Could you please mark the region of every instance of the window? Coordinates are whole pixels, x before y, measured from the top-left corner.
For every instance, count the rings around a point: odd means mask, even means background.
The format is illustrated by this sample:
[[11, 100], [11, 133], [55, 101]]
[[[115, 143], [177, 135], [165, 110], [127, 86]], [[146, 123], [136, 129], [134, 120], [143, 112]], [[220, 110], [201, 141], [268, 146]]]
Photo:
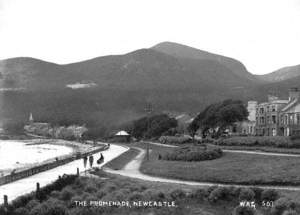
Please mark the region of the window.
[[293, 115], [290, 115], [289, 120], [290, 120], [289, 124], [294, 124], [294, 123], [293, 120], [294, 122], [293, 118], [294, 120]]
[[264, 112], [264, 108], [260, 108], [260, 113], [263, 114]]
[[270, 106], [267, 106], [267, 112], [270, 112]]
[[276, 122], [276, 116], [273, 115], [272, 118], [272, 123], [275, 124]]
[[284, 124], [287, 125], [288, 123], [288, 116], [286, 114], [284, 117]]
[[272, 105], [272, 112], [275, 112], [276, 110], [276, 106], [274, 105]]
[[297, 117], [297, 123], [299, 126], [300, 122], [300, 114], [298, 112]]
[[269, 125], [270, 121], [270, 116], [267, 116], [266, 124], [267, 122]]

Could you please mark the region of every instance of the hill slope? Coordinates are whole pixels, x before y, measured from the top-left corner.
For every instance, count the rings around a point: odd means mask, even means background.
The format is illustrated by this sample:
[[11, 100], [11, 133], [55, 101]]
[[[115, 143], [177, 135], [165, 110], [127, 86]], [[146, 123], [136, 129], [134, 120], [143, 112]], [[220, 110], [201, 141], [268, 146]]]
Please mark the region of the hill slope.
[[213, 60], [216, 61], [225, 66], [238, 76], [248, 79], [252, 81], [258, 81], [256, 77], [247, 71], [247, 70], [244, 65], [240, 62], [232, 58], [227, 57], [211, 53], [194, 48], [176, 43], [170, 42], [162, 42], [151, 48], [153, 49], [173, 56], [182, 58], [199, 59], [205, 60], [205, 59], [209, 60]]
[[0, 119], [9, 119], [25, 121], [31, 111], [37, 120], [63, 124], [79, 123], [102, 127], [116, 126], [141, 116], [145, 114], [144, 109], [147, 102], [151, 102], [156, 111], [179, 112], [189, 112], [194, 113], [199, 111], [208, 104], [228, 98], [244, 99], [259, 99], [265, 96], [270, 88], [275, 87], [261, 85], [253, 75], [249, 73], [241, 63], [233, 59], [205, 52], [178, 44], [162, 43], [150, 49], [142, 49], [123, 55], [108, 56], [100, 57], [72, 64], [60, 65], [31, 58], [16, 58], [0, 61]]
[[261, 80], [269, 82], [278, 82], [283, 81], [300, 76], [300, 65], [296, 65], [296, 66], [285, 67], [268, 74], [262, 75], [257, 75], [256, 77]]

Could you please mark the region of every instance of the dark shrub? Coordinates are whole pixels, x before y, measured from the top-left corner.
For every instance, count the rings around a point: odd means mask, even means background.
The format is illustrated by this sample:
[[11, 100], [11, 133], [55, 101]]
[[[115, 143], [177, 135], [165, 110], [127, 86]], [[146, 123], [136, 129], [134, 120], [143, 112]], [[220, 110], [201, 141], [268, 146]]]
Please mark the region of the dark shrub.
[[142, 193], [143, 197], [144, 200], [151, 201], [160, 201], [166, 199], [166, 194], [161, 191], [154, 189], [148, 189], [146, 190]]
[[209, 195], [209, 193], [207, 189], [198, 189], [196, 190], [192, 193], [191, 197], [196, 199], [198, 200], [202, 200], [206, 199]]
[[165, 144], [181, 144], [190, 143], [192, 142], [192, 138], [191, 138], [187, 136], [182, 136], [178, 137], [174, 136], [162, 136], [159, 138], [159, 142]]
[[94, 185], [89, 185], [85, 188], [85, 192], [92, 193], [98, 192], [97, 191], [96, 186]]
[[170, 192], [170, 197], [174, 200], [178, 200], [182, 199], [186, 197], [186, 195], [184, 191], [180, 189], [176, 189]]
[[219, 158], [223, 155], [222, 150], [218, 148], [210, 149], [206, 149], [202, 147], [196, 146], [187, 146], [189, 147], [185, 147], [177, 148], [170, 152], [165, 153], [162, 157], [163, 160], [178, 161], [189, 161], [189, 162], [193, 161], [197, 161], [210, 160], [214, 159]]
[[234, 198], [237, 198], [240, 194], [241, 189], [242, 188], [238, 187], [230, 186], [232, 187], [228, 187], [228, 191], [230, 196], [231, 196], [232, 200]]
[[131, 193], [129, 196], [129, 200], [132, 201], [140, 201], [143, 197], [142, 193], [138, 192], [134, 191], [136, 192]]
[[69, 201], [70, 200], [73, 195], [74, 197], [74, 191], [69, 187], [67, 187], [63, 189], [60, 194], [60, 199], [65, 201]]
[[294, 210], [287, 210], [281, 215], [300, 215]]
[[272, 137], [268, 136], [249, 136], [245, 137], [235, 137], [219, 139], [220, 140], [215, 141], [215, 144], [219, 145], [230, 146], [269, 146], [274, 147], [291, 148], [300, 147], [300, 145], [298, 145], [293, 143], [290, 138], [282, 136], [276, 136]]
[[34, 195], [35, 197], [34, 193], [30, 193], [32, 194], [27, 194], [19, 197], [14, 200], [13, 200], [11, 204], [12, 208], [16, 208], [23, 207], [29, 202], [33, 199], [34, 199]]
[[254, 200], [255, 196], [255, 194], [253, 190], [249, 188], [243, 188], [240, 190], [239, 199], [241, 201], [250, 201]]
[[56, 191], [52, 191], [50, 194], [51, 197], [55, 198], [59, 198], [59, 197], [61, 193], [60, 192], [55, 190]]
[[29, 201], [26, 206], [26, 207], [29, 211], [33, 209], [35, 207], [41, 203], [35, 199], [34, 199], [30, 201]]
[[261, 195], [261, 199], [264, 201], [274, 201], [278, 199], [279, 197], [279, 195], [277, 191], [276, 190], [268, 189], [269, 190], [264, 190]]
[[15, 215], [29, 215], [29, 210], [27, 208], [21, 207], [19, 209], [18, 207], [15, 211]]
[[289, 209], [295, 209], [295, 203], [291, 200], [287, 198], [283, 197], [278, 199], [274, 202], [274, 206], [271, 210], [271, 214], [274, 215], [280, 215], [285, 211]]
[[255, 209], [254, 209], [250, 207], [245, 207], [239, 206], [235, 208], [233, 212], [233, 215], [255, 215]]
[[214, 189], [209, 195], [208, 200], [211, 202], [217, 202], [219, 200], [228, 200], [230, 196], [229, 193], [230, 193], [228, 188], [224, 187], [218, 187]]
[[50, 199], [43, 203], [38, 205], [31, 210], [30, 215], [68, 215], [67, 209], [64, 205], [59, 202], [55, 200]]
[[261, 196], [263, 191], [264, 190], [258, 187], [252, 187], [250, 188], [254, 191], [255, 195], [255, 200], [258, 202], [262, 201], [261, 200]]

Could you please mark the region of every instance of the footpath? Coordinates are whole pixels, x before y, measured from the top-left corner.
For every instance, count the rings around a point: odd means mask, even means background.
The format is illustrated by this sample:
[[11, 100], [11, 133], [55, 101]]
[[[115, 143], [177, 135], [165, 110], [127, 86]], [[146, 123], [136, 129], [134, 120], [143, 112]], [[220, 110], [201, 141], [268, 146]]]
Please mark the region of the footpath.
[[[8, 196], [8, 202], [9, 202], [20, 196], [31, 192], [36, 190], [36, 184], [39, 183], [41, 187], [51, 183], [56, 180], [60, 176], [67, 174], [76, 174], [78, 167], [80, 174], [86, 170], [92, 169], [90, 168], [88, 163], [85, 170], [84, 165], [83, 159], [78, 159], [80, 160], [75, 160], [64, 165], [59, 166], [33, 175], [4, 185], [0, 186], [0, 204], [3, 204], [4, 199], [3, 196], [6, 195]], [[102, 151], [104, 158], [104, 162], [100, 164], [97, 164], [96, 161], [100, 156], [99, 152], [93, 154], [94, 158], [94, 162], [93, 167], [98, 167], [100, 168], [108, 162], [117, 157], [128, 150], [128, 148], [121, 146], [111, 144], [108, 150]]]
[[[156, 182], [171, 183], [189, 185], [197, 186], [201, 187], [208, 186], [215, 186], [228, 187], [232, 186], [241, 187], [253, 187], [254, 185], [250, 185], [228, 184], [215, 183], [205, 182], [189, 181], [183, 180], [171, 179], [160, 177], [147, 175], [141, 172], [140, 169], [141, 164], [146, 154], [146, 152], [144, 149], [136, 147], [132, 147], [140, 151], [138, 155], [123, 168], [124, 169], [119, 170], [115, 170], [108, 168], [103, 168], [104, 171], [108, 173], [121, 175], [124, 176], [143, 180]], [[292, 191], [300, 191], [300, 186], [275, 186], [255, 185], [256, 188], [257, 187], [264, 189], [265, 189], [287, 190]], [[273, 157], [274, 156], [284, 156], [281, 154], [271, 153]], [[166, 147], [175, 147], [170, 145]], [[248, 153], [244, 151], [243, 151], [240, 153]], [[162, 144], [162, 146], [167, 146], [164, 144]], [[268, 155], [270, 153], [263, 153]], [[156, 146], [159, 143], [155, 143]]]

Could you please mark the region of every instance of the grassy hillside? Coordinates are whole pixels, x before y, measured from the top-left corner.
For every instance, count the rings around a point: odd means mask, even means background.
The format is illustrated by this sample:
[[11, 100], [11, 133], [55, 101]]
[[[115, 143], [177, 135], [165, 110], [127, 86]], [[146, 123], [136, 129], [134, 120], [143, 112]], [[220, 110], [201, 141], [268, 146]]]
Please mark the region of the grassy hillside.
[[209, 104], [229, 98], [241, 99], [245, 101], [252, 99], [264, 100], [270, 89], [284, 89], [292, 83], [277, 85], [266, 85], [257, 80], [240, 62], [230, 58], [210, 53], [173, 43], [162, 43], [150, 49], [141, 49], [124, 55], [106, 56], [72, 64], [60, 65], [31, 58], [14, 58], [0, 61], [0, 116], [2, 120], [26, 120], [31, 111], [37, 120], [50, 121], [54, 123], [70, 123], [77, 122], [106, 127], [120, 125], [145, 114], [144, 108], [148, 102], [152, 103], [156, 111], [196, 113]]

